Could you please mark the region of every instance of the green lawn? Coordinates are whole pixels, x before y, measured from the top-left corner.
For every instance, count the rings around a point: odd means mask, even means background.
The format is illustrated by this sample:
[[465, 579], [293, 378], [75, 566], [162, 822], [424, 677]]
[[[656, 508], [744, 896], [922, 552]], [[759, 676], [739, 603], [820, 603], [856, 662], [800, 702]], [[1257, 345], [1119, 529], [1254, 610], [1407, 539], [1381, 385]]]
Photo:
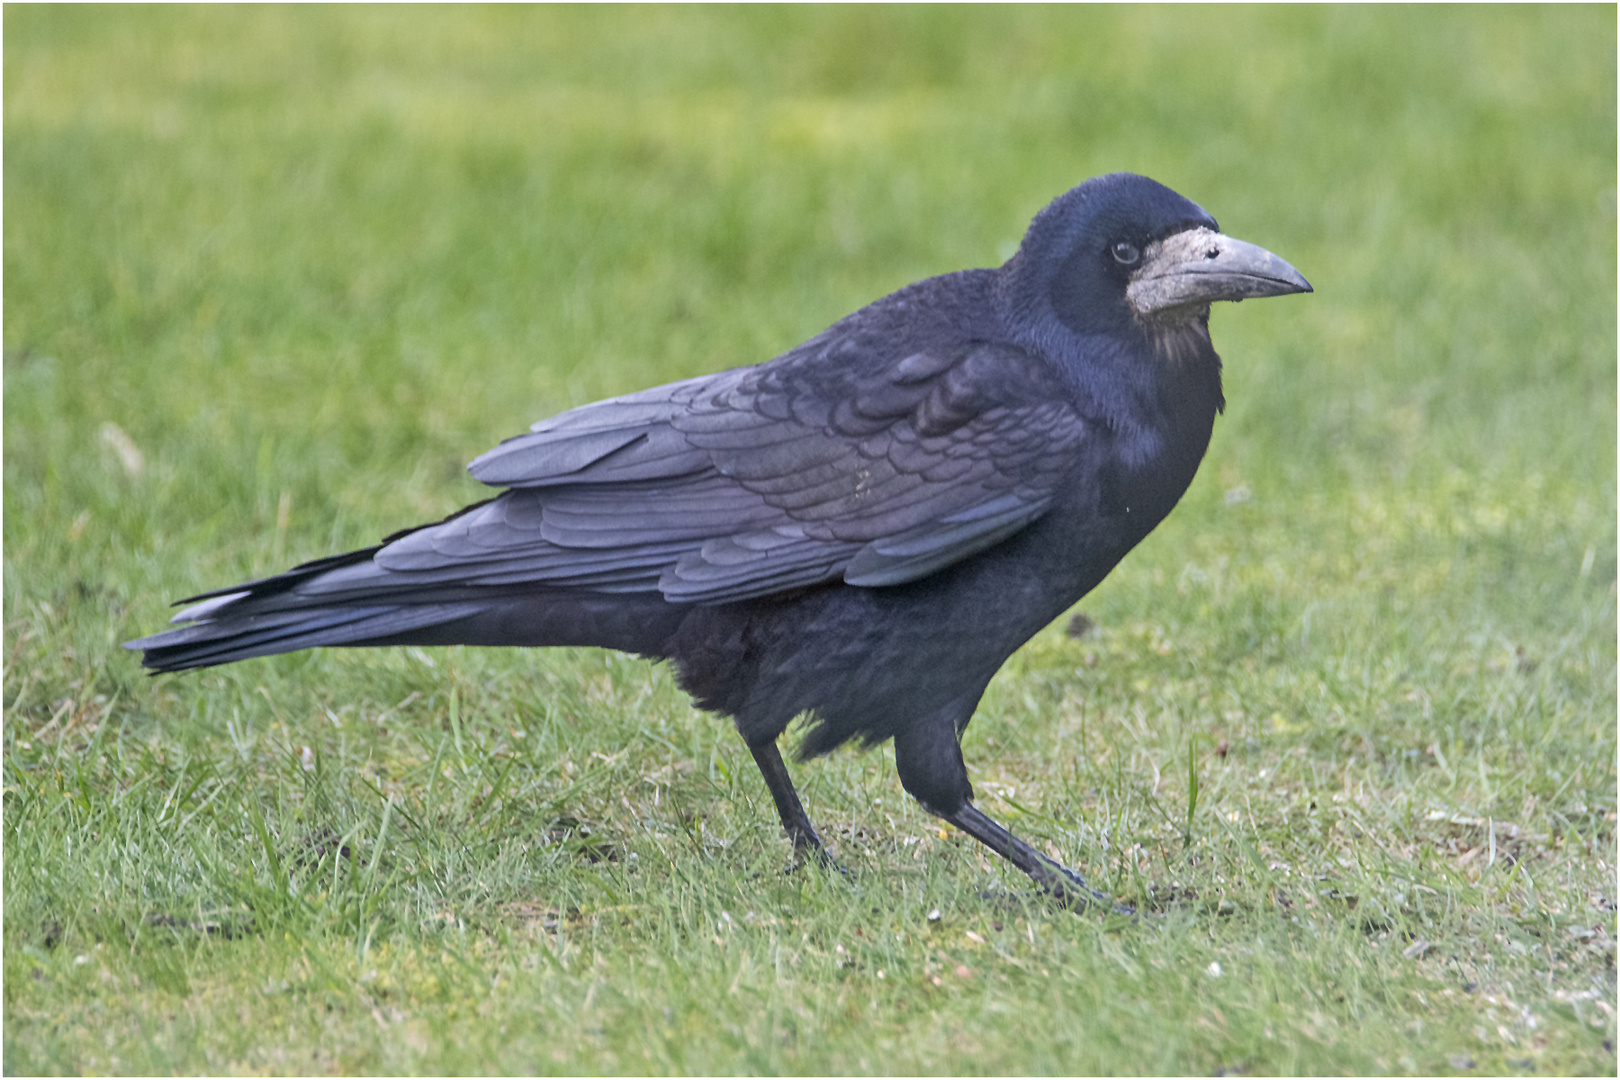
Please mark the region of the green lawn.
[[[1616, 1070], [1616, 19], [1615, 8], [7, 8], [4, 13], [4, 1065], [6, 1072], [1598, 1073]], [[1090, 631], [1045, 630], [996, 678], [964, 742], [983, 806], [1147, 914], [1139, 921], [1058, 910], [903, 795], [888, 751], [842, 752], [796, 770], [809, 811], [854, 878], [794, 872], [768, 796], [734, 732], [691, 708], [664, 668], [597, 651], [401, 650], [307, 653], [152, 681], [117, 643], [162, 626], [170, 600], [374, 540], [482, 497], [463, 463], [538, 418], [605, 395], [771, 357], [860, 305], [919, 277], [1004, 260], [1035, 210], [1082, 178], [1120, 168], [1154, 175], [1301, 269], [1317, 294], [1215, 311], [1230, 403], [1195, 485], [1170, 519], [1082, 605]]]

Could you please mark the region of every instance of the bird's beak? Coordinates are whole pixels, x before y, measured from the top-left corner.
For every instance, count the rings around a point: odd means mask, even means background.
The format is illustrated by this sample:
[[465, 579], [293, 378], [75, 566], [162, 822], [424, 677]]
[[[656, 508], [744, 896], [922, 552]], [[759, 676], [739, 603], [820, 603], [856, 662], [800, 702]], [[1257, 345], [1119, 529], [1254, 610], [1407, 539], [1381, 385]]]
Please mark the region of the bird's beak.
[[1187, 306], [1313, 291], [1311, 286], [1297, 270], [1276, 255], [1260, 247], [1203, 227], [1179, 232], [1149, 246], [1143, 253], [1143, 264], [1127, 286], [1126, 298], [1139, 315], [1154, 315]]

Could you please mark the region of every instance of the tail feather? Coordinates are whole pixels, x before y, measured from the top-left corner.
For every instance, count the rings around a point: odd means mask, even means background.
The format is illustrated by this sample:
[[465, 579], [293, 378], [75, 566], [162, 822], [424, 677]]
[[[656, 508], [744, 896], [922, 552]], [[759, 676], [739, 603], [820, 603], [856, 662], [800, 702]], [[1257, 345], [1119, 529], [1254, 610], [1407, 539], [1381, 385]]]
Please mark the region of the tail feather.
[[127, 648], [143, 650], [143, 666], [158, 671], [177, 671], [222, 664], [250, 658], [324, 646], [365, 644], [378, 639], [394, 638], [412, 631], [477, 615], [484, 605], [464, 603], [283, 611], [260, 615], [222, 615], [214, 618], [126, 643]]
[[175, 616], [176, 628], [124, 643], [126, 648], [143, 652], [142, 665], [157, 672], [181, 671], [322, 646], [429, 645], [459, 644], [536, 646], [573, 645], [602, 646], [649, 656], [666, 656], [665, 646], [688, 608], [666, 602], [657, 592], [638, 595], [608, 594], [544, 584], [502, 587], [463, 584], [382, 568], [373, 561], [373, 548], [307, 563], [276, 576], [201, 594], [181, 603], [193, 604]]
[[[233, 595], [250, 595], [259, 600], [267, 599], [339, 568], [372, 563], [374, 557], [385, 543], [334, 556], [325, 557], [300, 564], [282, 573], [232, 586], [207, 591], [176, 601], [174, 606], [192, 605]], [[176, 619], [188, 618], [188, 613], [182, 612]], [[396, 535], [405, 535], [409, 530]]]

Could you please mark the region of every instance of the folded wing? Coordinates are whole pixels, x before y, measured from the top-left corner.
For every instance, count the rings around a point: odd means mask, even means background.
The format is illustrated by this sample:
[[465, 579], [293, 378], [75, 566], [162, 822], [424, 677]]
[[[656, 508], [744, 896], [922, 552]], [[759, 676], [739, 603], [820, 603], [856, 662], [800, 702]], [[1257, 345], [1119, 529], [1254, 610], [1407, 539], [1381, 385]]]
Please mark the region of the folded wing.
[[466, 587], [556, 587], [608, 593], [659, 593], [670, 602], [716, 604], [837, 580], [864, 587], [895, 586], [927, 576], [1009, 537], [1043, 514], [1090, 431], [1048, 369], [1016, 348], [980, 343], [892, 358], [824, 335], [770, 364], [691, 379], [570, 410], [477, 458], [470, 467], [475, 478], [506, 491], [438, 523], [391, 537], [367, 559], [350, 559], [288, 581], [282, 601], [262, 593], [264, 609], [324, 600], [345, 604], [415, 595], [465, 596]]
[[[512, 490], [470, 511], [396, 539], [375, 555], [377, 565], [419, 580], [494, 585], [540, 582], [612, 592], [657, 590], [674, 602], [721, 603], [831, 580], [875, 588], [914, 581], [1005, 539], [1044, 513], [1089, 430], [1047, 368], [1015, 348], [981, 343], [916, 353], [894, 361], [849, 342], [822, 338], [772, 363], [679, 382], [572, 410], [479, 457], [470, 467], [476, 479]], [[311, 585], [342, 588], [329, 574]]]

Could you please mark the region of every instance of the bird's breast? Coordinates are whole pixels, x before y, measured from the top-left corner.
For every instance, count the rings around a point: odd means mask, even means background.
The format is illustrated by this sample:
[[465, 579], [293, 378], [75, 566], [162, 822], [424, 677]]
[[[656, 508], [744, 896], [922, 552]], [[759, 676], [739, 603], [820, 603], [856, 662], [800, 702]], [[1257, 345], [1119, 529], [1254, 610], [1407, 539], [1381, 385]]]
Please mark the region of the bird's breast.
[[1113, 440], [1105, 459], [1094, 467], [1095, 486], [1081, 513], [1093, 516], [1098, 533], [1127, 550], [1145, 537], [1172, 509], [1190, 486], [1209, 444], [1214, 419], [1220, 404], [1218, 374], [1212, 386], [1201, 393], [1178, 395], [1165, 401], [1158, 421], [1134, 433], [1121, 433]]

